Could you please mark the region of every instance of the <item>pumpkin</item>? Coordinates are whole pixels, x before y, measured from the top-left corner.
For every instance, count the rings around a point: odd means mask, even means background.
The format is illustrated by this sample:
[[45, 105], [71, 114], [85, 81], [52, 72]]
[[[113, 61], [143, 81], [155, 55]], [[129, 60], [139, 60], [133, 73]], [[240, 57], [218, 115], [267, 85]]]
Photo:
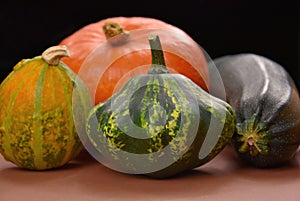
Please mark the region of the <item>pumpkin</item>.
[[263, 168], [268, 168], [283, 165], [292, 159], [296, 152], [300, 144], [300, 104], [299, 93], [294, 82], [286, 70], [279, 64], [265, 57], [251, 53], [240, 53], [242, 54], [227, 55], [213, 60], [216, 65], [223, 80], [226, 94], [226, 100], [236, 112], [236, 119], [237, 123], [235, 132], [232, 139], [232, 144], [240, 159], [253, 166]]
[[208, 93], [190, 79], [181, 74], [170, 74], [165, 64], [164, 55], [158, 35], [153, 34], [149, 36], [152, 58], [152, 66], [147, 74], [134, 76], [117, 92], [107, 100], [96, 105], [90, 112], [87, 122], [87, 135], [93, 147], [89, 147], [88, 151], [100, 162], [117, 171], [133, 174], [144, 174], [154, 178], [167, 178], [197, 167], [206, 163], [215, 157], [231, 139], [235, 126], [235, 115], [230, 105]]
[[[3, 81], [0, 86], [0, 152], [4, 157], [7, 160], [22, 168], [34, 170], [43, 170], [61, 167], [77, 156], [83, 148], [83, 146], [77, 133], [75, 122], [75, 118], [73, 118], [73, 109], [72, 101], [76, 98], [78, 108], [83, 112], [87, 105], [90, 95], [89, 91], [85, 85], [72, 70], [67, 67], [64, 63], [60, 62], [61, 57], [69, 56], [68, 48], [64, 46], [53, 46], [44, 51], [42, 55], [29, 59], [24, 59], [14, 66], [13, 70]], [[80, 128], [78, 122], [76, 127]], [[92, 102], [90, 97], [90, 103]]]
[[209, 83], [209, 77], [207, 63], [204, 52], [198, 44], [187, 34], [179, 28], [154, 18], [138, 17], [111, 17], [85, 26], [70, 35], [61, 41], [59, 45], [65, 45], [69, 47], [71, 56], [67, 58], [62, 58], [62, 61], [72, 68], [87, 85], [91, 92], [95, 100], [95, 104], [104, 101], [117, 91], [132, 77], [138, 74], [143, 74], [148, 72], [151, 62], [151, 57], [147, 40], [147, 36], [153, 33], [159, 34], [163, 41], [164, 50], [166, 63], [170, 72], [176, 72], [187, 76], [204, 89], [208, 91]]

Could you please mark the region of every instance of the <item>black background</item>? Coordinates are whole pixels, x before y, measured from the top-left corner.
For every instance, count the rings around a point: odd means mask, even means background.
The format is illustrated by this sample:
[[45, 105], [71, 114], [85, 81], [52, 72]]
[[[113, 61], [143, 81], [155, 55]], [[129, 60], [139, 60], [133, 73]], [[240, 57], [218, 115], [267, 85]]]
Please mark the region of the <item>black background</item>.
[[110, 17], [123, 16], [140, 16], [157, 18], [180, 28], [187, 33], [206, 50], [209, 55], [213, 58], [228, 54], [247, 52], [263, 55], [277, 62], [286, 68], [299, 88], [300, 84], [300, 46], [299, 21], [300, 17], [298, 4], [296, 0], [292, 1], [287, 0], [261, 1], [254, 0], [250, 1], [244, 0], [212, 0], [158, 1], [152, 0], [130, 1], [102, 0], [95, 1], [89, 0], [67, 1], [60, 0], [44, 1], [28, 1], [5, 1], [1, 3], [0, 14], [0, 38], [1, 42], [0, 51], [0, 82], [4, 79], [18, 61], [24, 58], [31, 58], [41, 54], [47, 47], [58, 44], [61, 40], [85, 25]]

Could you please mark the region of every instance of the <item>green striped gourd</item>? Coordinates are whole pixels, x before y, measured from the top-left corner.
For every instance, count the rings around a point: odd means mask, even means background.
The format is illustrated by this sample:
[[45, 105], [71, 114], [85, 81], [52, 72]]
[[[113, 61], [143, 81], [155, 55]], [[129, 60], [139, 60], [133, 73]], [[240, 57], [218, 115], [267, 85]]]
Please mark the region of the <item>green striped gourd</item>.
[[[72, 110], [72, 98], [78, 98], [78, 105], [80, 105], [80, 100], [88, 100], [88, 91], [85, 86], [67, 66], [60, 62], [61, 57], [68, 56], [68, 48], [64, 46], [55, 46], [47, 49], [42, 55], [29, 59], [25, 59], [21, 61], [15, 66], [13, 70], [0, 85], [0, 152], [4, 157], [7, 160], [22, 168], [34, 170], [42, 170], [56, 168], [62, 166], [78, 155], [83, 147], [76, 130]], [[72, 97], [75, 91], [78, 97]]]
[[106, 101], [95, 106], [90, 112], [87, 123], [87, 135], [94, 149], [90, 151], [98, 161], [117, 171], [132, 174], [141, 174], [156, 178], [164, 178], [173, 176], [204, 164], [214, 158], [225, 146], [231, 139], [235, 126], [235, 114], [229, 104], [209, 94], [184, 75], [168, 73], [168, 69], [165, 65], [161, 44], [157, 35], [150, 35], [149, 39], [152, 55], [152, 64], [148, 74], [136, 76], [127, 82], [122, 89]]

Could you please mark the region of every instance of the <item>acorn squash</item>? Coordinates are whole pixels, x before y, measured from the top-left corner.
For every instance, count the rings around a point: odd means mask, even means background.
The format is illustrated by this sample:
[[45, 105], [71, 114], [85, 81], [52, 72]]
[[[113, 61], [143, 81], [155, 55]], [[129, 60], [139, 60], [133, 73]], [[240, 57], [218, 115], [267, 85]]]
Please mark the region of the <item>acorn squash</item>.
[[[300, 105], [299, 94], [294, 82], [286, 70], [279, 64], [265, 57], [259, 55], [248, 53], [232, 55], [216, 58], [214, 62], [218, 69], [224, 83], [227, 101], [235, 111], [237, 124], [235, 132], [232, 139], [232, 143], [239, 157], [247, 163], [257, 167], [273, 167], [285, 164], [288, 161], [294, 156], [300, 143]], [[218, 97], [221, 94], [214, 94]]]

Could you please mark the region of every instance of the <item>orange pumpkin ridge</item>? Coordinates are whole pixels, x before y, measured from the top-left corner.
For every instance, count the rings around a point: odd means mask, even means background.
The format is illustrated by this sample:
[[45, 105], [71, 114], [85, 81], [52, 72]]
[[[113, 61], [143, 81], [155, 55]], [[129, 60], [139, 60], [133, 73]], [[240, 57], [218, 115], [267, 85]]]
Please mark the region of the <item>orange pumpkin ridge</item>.
[[[87, 85], [94, 97], [94, 103], [97, 104], [104, 101], [110, 97], [129, 79], [135, 75], [147, 73], [146, 66], [150, 66], [151, 62], [151, 53], [149, 48], [141, 48], [143, 44], [129, 45], [129, 43], [135, 39], [137, 31], [152, 33], [151, 32], [157, 30], [161, 32], [164, 31], [170, 33], [166, 38], [161, 37], [167, 67], [171, 68], [170, 72], [175, 72], [185, 75], [205, 90], [208, 91], [209, 85], [209, 74], [206, 59], [198, 44], [187, 34], [182, 30], [172, 25], [157, 19], [144, 17], [111, 17], [85, 26], [75, 32], [61, 41], [59, 45], [65, 45], [69, 48], [70, 56], [62, 58], [62, 62], [68, 65]], [[108, 66], [97, 66], [100, 60], [109, 62]], [[112, 59], [115, 54], [122, 55], [117, 58]], [[197, 59], [197, 67], [191, 60]], [[99, 48], [102, 45], [106, 46], [101, 52]], [[145, 46], [147, 46], [147, 39], [145, 36]], [[142, 71], [141, 67], [146, 67]], [[120, 54], [123, 50], [124, 54]]]

